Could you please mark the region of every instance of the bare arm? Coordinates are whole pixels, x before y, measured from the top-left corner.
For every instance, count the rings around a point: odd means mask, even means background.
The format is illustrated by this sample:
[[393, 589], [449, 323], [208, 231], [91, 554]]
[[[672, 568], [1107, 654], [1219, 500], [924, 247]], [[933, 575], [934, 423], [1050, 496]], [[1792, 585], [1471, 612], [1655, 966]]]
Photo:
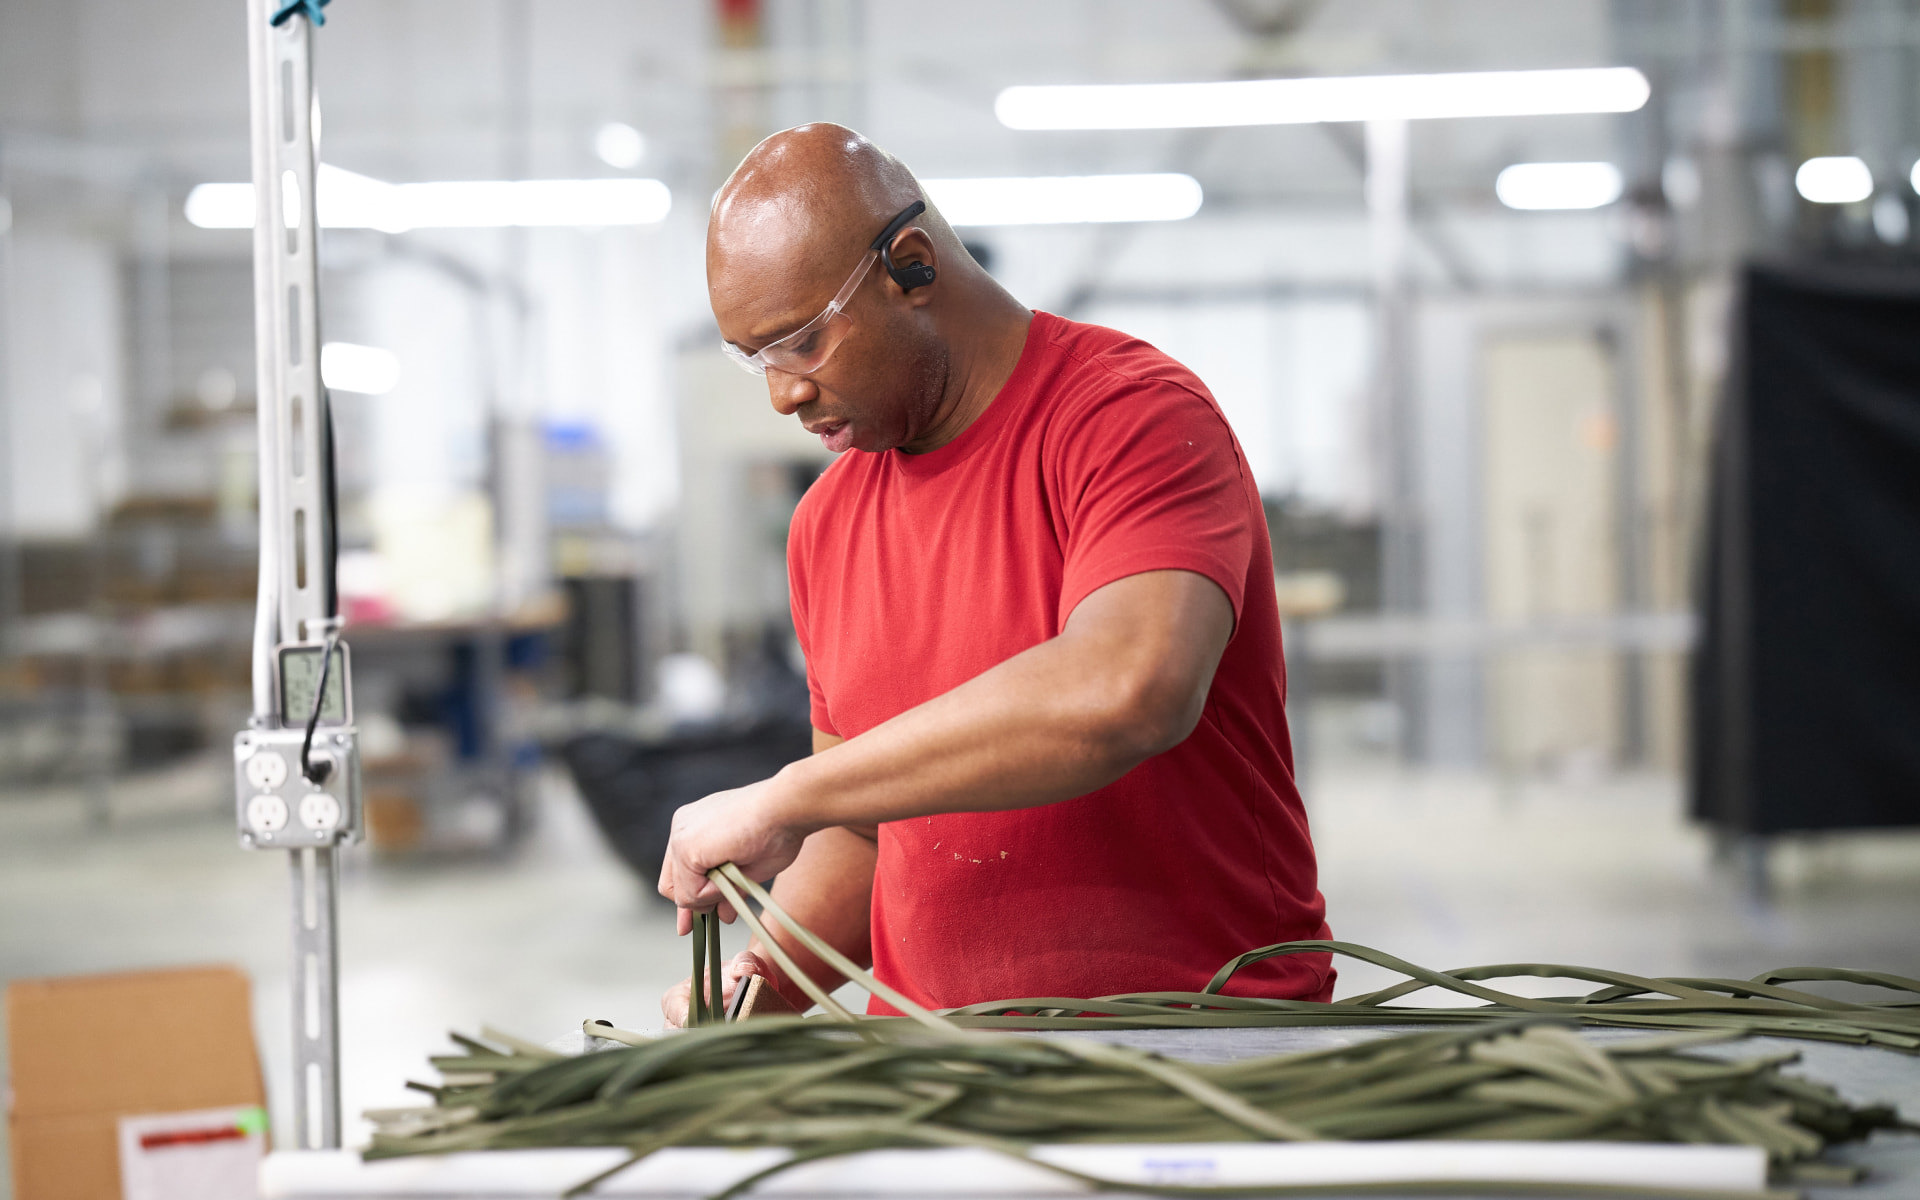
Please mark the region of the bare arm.
[[[779, 873], [771, 890], [776, 900], [798, 921], [862, 967], [871, 967], [870, 908], [877, 849], [875, 829], [831, 826], [808, 835], [795, 862]], [[843, 977], [815, 956], [769, 917], [766, 922], [782, 947], [808, 977], [829, 992], [843, 981]], [[757, 937], [748, 946], [768, 968], [764, 973], [789, 1002], [804, 1011], [811, 1003], [769, 956]], [[815, 755], [843, 743], [845, 738], [813, 730]]]
[[681, 923], [690, 926], [690, 910], [718, 907], [726, 919], [733, 915], [704, 872], [732, 860], [750, 875], [762, 879], [794, 862], [808, 836], [830, 827], [872, 827], [883, 821], [948, 812], [1004, 810], [1048, 804], [1085, 794], [1116, 780], [1144, 760], [1184, 741], [1198, 721], [1221, 655], [1232, 631], [1231, 603], [1215, 583], [1196, 573], [1171, 569], [1128, 576], [1093, 592], [1074, 610], [1061, 634], [850, 741], [790, 765], [769, 781], [707, 797], [678, 811], [660, 889], [682, 907]]

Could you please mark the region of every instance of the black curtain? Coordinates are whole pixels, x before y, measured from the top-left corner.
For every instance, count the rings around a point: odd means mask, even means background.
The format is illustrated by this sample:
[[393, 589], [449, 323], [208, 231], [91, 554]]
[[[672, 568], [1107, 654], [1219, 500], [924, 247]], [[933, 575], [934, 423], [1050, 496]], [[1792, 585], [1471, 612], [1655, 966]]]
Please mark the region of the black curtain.
[[1920, 269], [1826, 264], [1747, 269], [1734, 327], [1734, 363], [1715, 432], [1706, 528], [1702, 643], [1693, 663], [1693, 815], [1735, 831], [1768, 833], [1920, 824]]

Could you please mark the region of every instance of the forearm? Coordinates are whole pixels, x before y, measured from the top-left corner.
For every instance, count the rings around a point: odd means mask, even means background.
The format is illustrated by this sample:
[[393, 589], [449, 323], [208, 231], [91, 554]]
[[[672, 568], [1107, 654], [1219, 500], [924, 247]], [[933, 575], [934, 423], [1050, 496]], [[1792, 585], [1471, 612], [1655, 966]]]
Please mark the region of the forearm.
[[775, 784], [790, 805], [788, 818], [804, 828], [880, 822], [943, 812], [1011, 809], [1052, 803], [1092, 791], [1120, 777], [1138, 761], [1135, 750], [1112, 733], [1099, 700], [1060, 669], [1051, 642], [1035, 648], [831, 750], [785, 767]]
[[[877, 849], [873, 839], [848, 829], [833, 826], [810, 835], [796, 860], [777, 876], [771, 890], [776, 900], [794, 919], [862, 967], [870, 967], [870, 902]], [[844, 978], [817, 957], [768, 914], [762, 918], [769, 931], [802, 972], [824, 990], [832, 991]], [[747, 948], [771, 966], [774, 976], [769, 982], [797, 1009], [804, 1011], [811, 1003], [804, 991], [788, 978], [756, 936]]]
[[[659, 890], [678, 904], [681, 933], [691, 930], [693, 911], [713, 907], [730, 921], [733, 914], [706, 872], [730, 860], [756, 880], [783, 875], [783, 893], [798, 898], [814, 889], [848, 886], [823, 867], [789, 883], [784, 878], [822, 830], [872, 829], [881, 822], [937, 813], [1003, 810], [1048, 804], [1094, 791], [1187, 737], [1200, 718], [1217, 663], [1233, 628], [1227, 593], [1199, 574], [1170, 569], [1127, 577], [1097, 590], [1079, 604], [1061, 635], [1008, 659], [979, 676], [844, 743], [818, 733], [818, 752], [767, 780], [703, 798], [678, 810]], [[831, 909], [844, 916], [855, 911], [845, 894]], [[857, 877], [869, 886], [874, 872], [870, 860]], [[852, 925], [841, 925], [841, 936], [854, 937]]]
[[1180, 742], [1198, 720], [1220, 651], [1231, 631], [1231, 610], [1223, 593], [1201, 577], [1169, 570], [1130, 577], [1092, 594], [1075, 613], [1062, 635], [1018, 654], [960, 686], [820, 754], [790, 765], [776, 780], [772, 802], [784, 809], [781, 819], [800, 829], [879, 822], [947, 812], [1004, 810], [1048, 804], [1085, 794], [1115, 781], [1142, 761]]

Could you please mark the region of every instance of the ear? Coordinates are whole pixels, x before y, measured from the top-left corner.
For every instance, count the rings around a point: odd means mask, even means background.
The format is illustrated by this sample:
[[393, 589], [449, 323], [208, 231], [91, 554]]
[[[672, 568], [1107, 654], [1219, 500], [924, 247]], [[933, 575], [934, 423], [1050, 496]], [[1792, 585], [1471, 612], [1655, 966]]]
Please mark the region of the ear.
[[929, 288], [937, 279], [938, 257], [932, 241], [924, 231], [910, 227], [895, 239], [883, 261], [889, 280], [889, 291], [901, 295], [917, 307], [932, 298]]

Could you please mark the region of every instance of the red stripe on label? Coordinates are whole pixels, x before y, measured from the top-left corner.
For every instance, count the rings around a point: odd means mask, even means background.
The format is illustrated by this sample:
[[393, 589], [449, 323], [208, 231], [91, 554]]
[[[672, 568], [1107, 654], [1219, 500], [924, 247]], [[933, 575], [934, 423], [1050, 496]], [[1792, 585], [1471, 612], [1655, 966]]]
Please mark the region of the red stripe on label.
[[249, 1135], [236, 1125], [228, 1127], [158, 1132], [141, 1135], [140, 1148], [147, 1150], [183, 1145], [200, 1144], [244, 1139]]

